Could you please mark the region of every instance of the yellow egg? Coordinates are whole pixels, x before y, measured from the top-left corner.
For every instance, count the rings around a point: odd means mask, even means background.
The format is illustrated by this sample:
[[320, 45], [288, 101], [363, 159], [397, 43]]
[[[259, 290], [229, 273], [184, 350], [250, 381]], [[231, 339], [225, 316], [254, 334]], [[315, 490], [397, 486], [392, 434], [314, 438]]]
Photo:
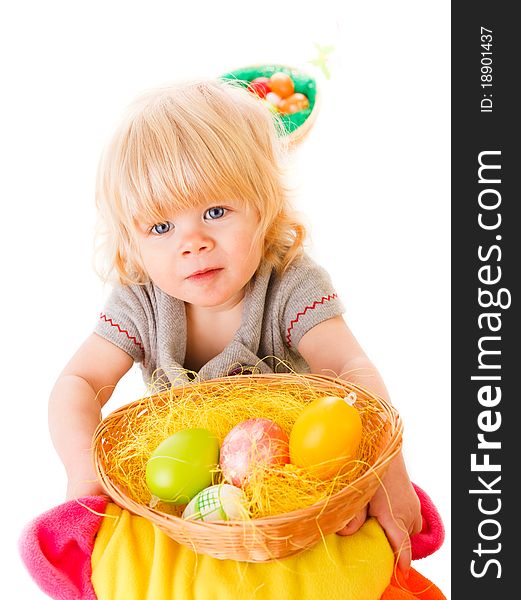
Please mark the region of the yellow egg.
[[304, 409], [295, 422], [290, 434], [289, 445], [291, 462], [299, 467], [307, 469], [314, 475], [322, 479], [326, 479], [342, 473], [349, 462], [355, 459], [362, 437], [362, 424], [358, 410], [345, 399], [333, 396], [327, 396], [317, 399], [312, 402]]

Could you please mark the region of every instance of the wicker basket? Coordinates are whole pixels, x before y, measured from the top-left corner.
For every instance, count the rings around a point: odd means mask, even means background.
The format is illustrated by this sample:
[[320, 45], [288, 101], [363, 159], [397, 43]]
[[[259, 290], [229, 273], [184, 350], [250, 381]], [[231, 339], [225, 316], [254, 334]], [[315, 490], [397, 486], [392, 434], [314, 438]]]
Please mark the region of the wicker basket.
[[311, 129], [316, 119], [320, 105], [320, 96], [315, 79], [300, 69], [286, 65], [278, 64], [257, 64], [233, 70], [222, 75], [221, 78], [238, 80], [246, 84], [260, 76], [270, 77], [273, 73], [280, 71], [289, 75], [295, 83], [295, 92], [300, 92], [307, 96], [310, 104], [308, 109], [292, 114], [283, 114], [279, 116], [287, 132], [286, 137], [290, 146], [299, 144], [307, 135]]
[[[129, 424], [129, 413], [135, 418], [142, 414], [147, 402], [165, 402], [164, 395], [139, 400], [114, 411], [101, 422], [94, 435], [93, 456], [96, 469], [103, 487], [116, 504], [151, 521], [169, 537], [199, 553], [210, 555], [217, 558], [253, 562], [265, 562], [293, 555], [322, 541], [323, 537], [339, 530], [360, 510], [365, 506], [376, 490], [390, 461], [400, 450], [402, 438], [402, 422], [396, 410], [384, 400], [353, 384], [326, 376], [279, 374], [239, 376], [248, 377], [254, 385], [257, 380], [263, 384], [269, 383], [278, 386], [298, 381], [328, 395], [346, 395], [353, 390], [357, 395], [357, 407], [369, 402], [378, 408], [370, 414], [380, 433], [377, 441], [374, 460], [367, 470], [350, 485], [339, 492], [311, 506], [283, 514], [248, 521], [208, 522], [187, 520], [152, 509], [133, 500], [107, 476], [105, 468], [106, 459], [115, 436], [124, 436]], [[193, 384], [200, 388], [201, 393], [236, 377], [230, 377]], [[181, 387], [170, 391], [170, 401], [183, 391]]]

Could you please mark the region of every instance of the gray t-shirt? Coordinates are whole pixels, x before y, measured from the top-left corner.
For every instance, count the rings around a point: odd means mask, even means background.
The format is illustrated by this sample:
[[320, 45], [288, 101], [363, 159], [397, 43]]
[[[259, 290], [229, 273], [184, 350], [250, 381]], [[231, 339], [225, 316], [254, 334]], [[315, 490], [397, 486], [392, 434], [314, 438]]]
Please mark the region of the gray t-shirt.
[[[344, 309], [335, 292], [328, 273], [306, 254], [294, 261], [281, 276], [266, 263], [262, 263], [255, 275], [246, 286], [242, 322], [230, 344], [219, 354], [203, 366], [198, 373], [198, 379], [205, 380], [237, 373], [243, 367], [260, 373], [296, 371], [309, 373], [309, 368], [296, 348], [302, 336], [314, 326], [323, 321], [343, 313]], [[159, 387], [185, 384], [190, 380], [183, 366], [186, 352], [187, 328], [184, 302], [165, 293], [152, 283], [141, 285], [122, 285], [114, 288], [95, 328], [96, 333], [122, 349], [141, 365], [145, 381]]]

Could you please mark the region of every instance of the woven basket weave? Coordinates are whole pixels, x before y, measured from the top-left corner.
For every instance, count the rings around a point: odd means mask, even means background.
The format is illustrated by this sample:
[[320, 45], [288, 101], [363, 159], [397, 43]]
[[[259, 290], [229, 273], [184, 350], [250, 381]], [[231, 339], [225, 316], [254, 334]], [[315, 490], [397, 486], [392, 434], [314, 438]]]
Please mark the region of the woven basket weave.
[[[378, 409], [371, 411], [370, 419], [374, 421], [363, 425], [378, 429], [379, 434], [372, 463], [362, 475], [341, 491], [311, 506], [283, 514], [246, 521], [212, 522], [192, 521], [158, 511], [135, 501], [127, 495], [126, 490], [115, 484], [107, 475], [105, 467], [112, 440], [124, 435], [129, 426], [129, 414], [138, 415], [151, 400], [158, 403], [165, 402], [164, 396], [142, 399], [114, 411], [101, 422], [94, 435], [93, 456], [96, 469], [103, 487], [116, 504], [151, 521], [169, 537], [199, 553], [210, 555], [217, 558], [253, 562], [265, 562], [293, 555], [322, 541], [323, 537], [339, 530], [360, 510], [366, 505], [378, 487], [390, 461], [400, 450], [402, 438], [402, 422], [396, 410], [384, 400], [353, 384], [326, 376], [278, 374], [247, 375], [253, 385], [256, 381], [280, 386], [289, 383], [294, 386], [297, 382], [329, 395], [344, 396], [354, 391], [357, 395], [356, 407], [369, 403]], [[222, 387], [223, 382], [231, 382], [236, 376], [193, 384], [198, 386], [202, 394], [217, 385]], [[182, 392], [182, 388], [175, 388], [168, 393], [172, 399]]]

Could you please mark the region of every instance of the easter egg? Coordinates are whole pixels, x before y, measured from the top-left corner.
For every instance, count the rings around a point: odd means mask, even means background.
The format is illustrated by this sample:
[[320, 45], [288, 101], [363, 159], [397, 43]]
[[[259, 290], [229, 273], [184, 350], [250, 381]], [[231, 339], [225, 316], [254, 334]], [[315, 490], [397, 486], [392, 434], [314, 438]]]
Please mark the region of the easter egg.
[[325, 396], [315, 400], [305, 407], [296, 420], [290, 434], [289, 443], [291, 462], [300, 467], [307, 469], [314, 475], [322, 479], [326, 479], [341, 473], [348, 462], [355, 458], [362, 438], [362, 424], [358, 410], [345, 399], [333, 396]]
[[261, 98], [265, 98], [268, 93], [270, 92], [270, 88], [266, 82], [262, 81], [251, 81], [247, 87], [247, 90], [252, 93], [253, 93]]
[[269, 92], [266, 96], [266, 100], [271, 103], [274, 107], [278, 107], [281, 101], [282, 100], [280, 96], [279, 96], [273, 92]]
[[238, 487], [225, 483], [208, 487], [197, 494], [186, 507], [183, 512], [183, 518], [188, 518], [194, 520], [208, 521], [225, 520], [244, 520], [248, 518], [247, 503], [247, 499], [243, 491]]
[[269, 78], [265, 76], [259, 76], [257, 77], [256, 77], [251, 81], [256, 82], [260, 82], [264, 83], [269, 86]]
[[281, 100], [278, 106], [280, 112], [284, 114], [291, 114], [309, 108], [309, 101], [307, 97], [303, 94], [299, 93], [295, 93], [290, 96]]
[[240, 423], [229, 432], [222, 443], [220, 458], [220, 466], [226, 481], [240, 487], [247, 483], [253, 471], [263, 466], [288, 464], [289, 460], [289, 454], [288, 437], [279, 425], [270, 419], [262, 418], [253, 418]]
[[269, 80], [269, 84], [271, 91], [275, 93], [282, 98], [286, 98], [290, 96], [294, 93], [294, 83], [290, 76], [283, 72], [277, 71], [271, 75]]
[[146, 465], [146, 482], [150, 492], [160, 500], [178, 505], [188, 503], [198, 492], [212, 484], [212, 474], [216, 469], [219, 459], [219, 443], [215, 435], [206, 429], [200, 428], [193, 428], [179, 431], [169, 437], [159, 444], [152, 454]]

